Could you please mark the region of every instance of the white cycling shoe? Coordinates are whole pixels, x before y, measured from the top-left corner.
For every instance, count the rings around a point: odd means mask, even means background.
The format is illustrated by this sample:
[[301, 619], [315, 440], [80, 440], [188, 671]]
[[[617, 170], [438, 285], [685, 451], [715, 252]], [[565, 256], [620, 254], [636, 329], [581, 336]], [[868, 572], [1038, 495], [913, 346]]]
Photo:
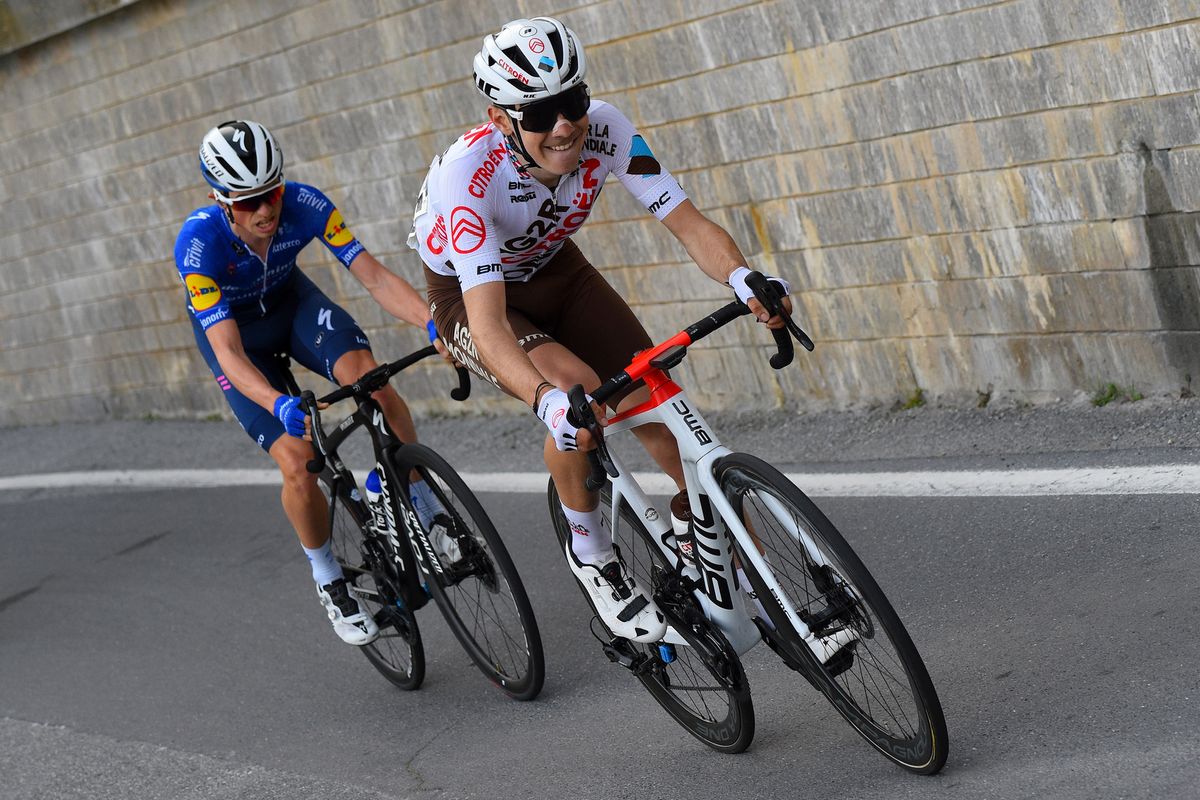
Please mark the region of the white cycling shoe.
[[647, 594], [634, 580], [625, 567], [615, 546], [613, 554], [600, 565], [585, 564], [577, 559], [568, 541], [565, 550], [568, 563], [574, 575], [587, 592], [599, 617], [614, 635], [638, 642], [648, 643], [661, 640], [665, 634], [667, 626], [664, 616]]
[[363, 609], [356, 594], [346, 583], [343, 577], [331, 583], [317, 588], [318, 595], [338, 636], [346, 643], [358, 646], [369, 644], [378, 638], [379, 630], [371, 615]]

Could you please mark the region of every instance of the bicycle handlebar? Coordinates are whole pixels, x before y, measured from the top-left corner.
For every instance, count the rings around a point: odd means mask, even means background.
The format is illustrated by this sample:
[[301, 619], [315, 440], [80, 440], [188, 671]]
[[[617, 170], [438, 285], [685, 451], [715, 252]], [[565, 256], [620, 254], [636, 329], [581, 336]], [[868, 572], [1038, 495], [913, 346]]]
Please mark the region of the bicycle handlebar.
[[570, 407], [567, 412], [567, 420], [577, 428], [589, 430], [597, 447], [587, 453], [591, 471], [585, 481], [585, 487], [590, 491], [596, 491], [604, 485], [606, 474], [611, 477], [618, 477], [619, 473], [609, 455], [603, 436], [602, 427], [596, 417], [582, 385], [576, 384], [567, 391]]
[[754, 294], [771, 316], [779, 316], [784, 320], [785, 328], [771, 330], [778, 352], [770, 357], [769, 362], [773, 368], [778, 370], [790, 364], [794, 357], [794, 348], [791, 340], [793, 335], [808, 352], [814, 350], [814, 344], [804, 331], [797, 326], [783, 307], [782, 296], [776, 284], [758, 272], [751, 272], [746, 279], [747, 286], [753, 290]]
[[[301, 407], [310, 417], [314, 458], [306, 463], [307, 472], [318, 475], [324, 470], [326, 454], [323, 429], [321, 428], [318, 404], [331, 404], [350, 397], [364, 398], [386, 386], [392, 376], [421, 360], [439, 354], [434, 346], [430, 345], [395, 361], [381, 365], [367, 372], [352, 384], [342, 386], [318, 400], [310, 389], [301, 393]], [[450, 391], [451, 398], [461, 402], [469, 398], [471, 389], [469, 372], [461, 366], [455, 366], [459, 385]]]

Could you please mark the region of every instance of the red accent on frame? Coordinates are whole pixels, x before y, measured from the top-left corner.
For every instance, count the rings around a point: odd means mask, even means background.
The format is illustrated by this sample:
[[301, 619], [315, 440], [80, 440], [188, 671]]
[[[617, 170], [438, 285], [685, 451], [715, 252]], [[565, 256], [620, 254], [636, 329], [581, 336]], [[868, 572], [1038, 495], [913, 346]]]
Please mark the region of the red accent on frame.
[[650, 400], [609, 419], [610, 423], [617, 422], [656, 407], [665, 402], [680, 392], [681, 388], [670, 379], [663, 370], [651, 366], [649, 363], [674, 346], [688, 346], [693, 342], [686, 331], [681, 331], [664, 342], [638, 354], [624, 371], [629, 375], [633, 382], [644, 380], [651, 393]]

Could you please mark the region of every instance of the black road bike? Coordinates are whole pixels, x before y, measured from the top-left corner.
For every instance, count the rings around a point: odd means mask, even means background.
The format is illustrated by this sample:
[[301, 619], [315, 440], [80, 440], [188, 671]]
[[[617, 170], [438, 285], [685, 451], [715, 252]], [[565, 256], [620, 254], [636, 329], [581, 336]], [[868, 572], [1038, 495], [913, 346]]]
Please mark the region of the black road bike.
[[[502, 540], [476, 497], [444, 459], [424, 445], [399, 441], [371, 394], [385, 386], [391, 377], [420, 360], [437, 354], [433, 345], [367, 372], [357, 381], [317, 399], [311, 391], [300, 392], [288, 370], [290, 389], [301, 396], [304, 411], [311, 416], [314, 457], [306, 467], [317, 476], [328, 499], [332, 547], [349, 584], [357, 591], [381, 631], [378, 640], [361, 648], [365, 656], [390, 682], [407, 691], [419, 688], [425, 676], [424, 648], [415, 613], [432, 598], [451, 629], [480, 671], [506, 694], [521, 701], [536, 698], [544, 682], [544, 655], [538, 627], [523, 584]], [[361, 427], [370, 434], [383, 500], [373, 510], [337, 451], [348, 436]], [[453, 560], [437, 552], [410, 499], [409, 484], [413, 475], [422, 477], [445, 511], [429, 524], [456, 544]], [[358, 408], [329, 431], [322, 425], [320, 404], [330, 404], [352, 397]], [[465, 400], [470, 390], [468, 373], [459, 368], [459, 386], [450, 393], [454, 399]]]

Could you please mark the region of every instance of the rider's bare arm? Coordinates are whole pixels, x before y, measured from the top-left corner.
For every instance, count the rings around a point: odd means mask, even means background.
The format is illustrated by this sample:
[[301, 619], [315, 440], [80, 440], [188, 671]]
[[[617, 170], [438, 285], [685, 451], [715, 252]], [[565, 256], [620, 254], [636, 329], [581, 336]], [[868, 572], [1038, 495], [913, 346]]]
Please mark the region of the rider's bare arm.
[[[706, 275], [721, 283], [725, 283], [735, 268], [747, 265], [747, 260], [726, 230], [703, 215], [690, 200], [685, 200], [664, 219], [663, 223], [685, 248], [689, 255]], [[759, 321], [766, 322], [769, 328], [781, 328], [785, 323], [778, 317], [768, 318], [767, 312], [756, 299], [751, 299], [748, 304]], [[790, 313], [791, 309], [790, 297], [783, 299], [785, 309]]]
[[395, 317], [422, 329], [431, 318], [427, 303], [408, 281], [391, 271], [364, 249], [354, 259], [349, 266], [350, 272], [369, 292], [374, 299], [387, 311]]
[[505, 284], [501, 280], [475, 285], [462, 295], [474, 343], [484, 364], [500, 382], [505, 390], [528, 406], [533, 404], [535, 391], [545, 379], [532, 363], [523, 349], [517, 344], [516, 337], [507, 319]]
[[265, 409], [272, 410], [276, 399], [281, 395], [251, 361], [245, 352], [237, 323], [231, 319], [226, 319], [211, 326], [204, 332], [226, 377], [239, 392]]
[[[424, 329], [432, 318], [425, 300], [409, 282], [391, 271], [364, 249], [349, 265], [350, 272], [382, 307], [396, 318]], [[451, 363], [455, 363], [439, 337], [434, 343], [441, 356]]]

